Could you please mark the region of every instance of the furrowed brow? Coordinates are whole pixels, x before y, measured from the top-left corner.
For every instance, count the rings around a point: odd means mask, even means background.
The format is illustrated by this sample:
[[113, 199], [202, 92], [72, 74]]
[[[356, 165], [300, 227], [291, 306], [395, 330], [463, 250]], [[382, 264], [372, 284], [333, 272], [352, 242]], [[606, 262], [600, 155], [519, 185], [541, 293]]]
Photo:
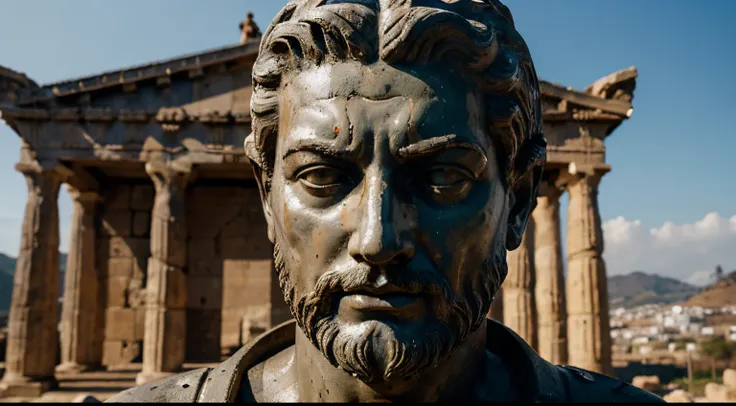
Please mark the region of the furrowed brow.
[[453, 134], [443, 136], [435, 137], [419, 141], [413, 144], [400, 148], [397, 153], [398, 157], [405, 160], [413, 159], [435, 154], [453, 148], [468, 149], [477, 152], [487, 162], [487, 154], [479, 145], [471, 143], [457, 140], [457, 136]]
[[341, 159], [356, 157], [359, 153], [358, 151], [352, 148], [335, 148], [333, 140], [307, 139], [301, 139], [287, 146], [286, 150], [283, 156], [284, 159], [290, 155], [300, 152], [309, 152]]

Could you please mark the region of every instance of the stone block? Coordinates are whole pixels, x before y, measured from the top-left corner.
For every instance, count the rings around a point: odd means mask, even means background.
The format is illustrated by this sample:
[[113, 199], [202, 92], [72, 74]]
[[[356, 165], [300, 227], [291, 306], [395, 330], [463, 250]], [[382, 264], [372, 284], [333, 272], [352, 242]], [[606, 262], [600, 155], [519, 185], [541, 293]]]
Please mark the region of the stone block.
[[188, 233], [191, 238], [202, 239], [214, 239], [220, 234], [222, 229], [236, 218], [242, 209], [241, 207], [220, 202], [215, 201], [210, 204], [205, 205], [201, 203], [191, 208], [187, 213]]
[[119, 308], [106, 308], [105, 339], [112, 341], [135, 341], [135, 333], [134, 329], [135, 323], [135, 309], [117, 307]]
[[121, 277], [111, 277], [107, 278], [107, 308], [122, 307], [126, 307], [128, 292], [128, 287], [130, 279], [129, 277], [119, 276]]
[[[160, 261], [156, 258], [150, 257], [148, 261], [148, 275], [147, 294], [149, 303], [154, 303], [170, 309], [185, 309], [186, 305], [187, 276], [182, 268], [172, 266]], [[163, 289], [163, 291], [158, 291], [153, 289]]]
[[706, 398], [708, 402], [731, 402], [736, 401], [736, 390], [730, 389], [724, 385], [713, 382], [708, 382], [705, 387], [705, 392]]
[[641, 389], [652, 392], [660, 389], [661, 385], [660, 380], [658, 376], [635, 376], [632, 381], [632, 385]]
[[116, 237], [114, 236], [123, 237], [127, 237], [131, 236], [131, 211], [127, 210], [107, 210], [101, 217], [101, 226], [100, 230], [102, 235]]
[[137, 341], [141, 341], [144, 339], [145, 329], [145, 321], [146, 309], [143, 307], [135, 309], [134, 339]]
[[150, 239], [146, 238], [128, 238], [127, 242], [134, 257], [140, 260], [143, 260], [150, 256], [151, 249], [150, 246]]
[[736, 389], [736, 370], [732, 369], [725, 369], [723, 373], [723, 384], [727, 387], [732, 389]]
[[203, 259], [211, 259], [216, 256], [215, 239], [211, 238], [192, 238], [188, 243], [188, 255], [189, 261]]
[[127, 257], [121, 258], [112, 258], [108, 259], [107, 264], [107, 272], [106, 277], [111, 278], [122, 277], [129, 278], [133, 277], [134, 273], [135, 262], [135, 258]]
[[208, 277], [195, 277], [190, 274], [187, 278], [187, 309], [203, 309], [216, 310], [222, 308], [222, 299], [223, 283], [222, 278]]
[[248, 303], [260, 300], [266, 300], [269, 290], [256, 292], [247, 291], [250, 265], [250, 261], [244, 260], [225, 260], [223, 263], [223, 281], [222, 304], [222, 309], [234, 309], [246, 307]]
[[245, 237], [239, 237], [227, 238], [221, 237], [219, 241], [219, 245], [221, 250], [221, 254], [223, 258], [230, 259], [247, 259], [246, 254], [248, 250], [248, 246], [250, 243], [249, 238]]
[[102, 364], [107, 366], [110, 365], [117, 365], [123, 363], [122, 358], [123, 342], [118, 340], [114, 341], [106, 340], [103, 344], [103, 355]]
[[113, 237], [109, 239], [109, 258], [133, 258], [134, 256], [131, 246], [129, 244], [130, 239], [122, 237]]
[[217, 310], [193, 310], [191, 309], [187, 311], [187, 323], [186, 358], [188, 361], [201, 362], [217, 362], [220, 358], [221, 311]]
[[131, 194], [131, 202], [130, 206], [132, 210], [141, 211], [150, 211], [152, 208], [154, 203], [155, 191], [153, 185], [136, 185], [132, 187]]
[[687, 392], [681, 389], [677, 389], [664, 396], [663, 398], [666, 402], [671, 403], [690, 403], [694, 402], [693, 397]]
[[232, 348], [238, 348], [242, 345], [241, 336], [241, 328], [244, 312], [242, 309], [223, 309], [222, 312], [220, 341], [221, 339], [221, 347], [225, 349]]
[[115, 185], [105, 192], [104, 199], [104, 205], [107, 210], [126, 210], [130, 208], [131, 196], [131, 189], [130, 185], [119, 184]]
[[190, 260], [189, 265], [188, 263], [189, 276], [194, 277], [211, 277], [222, 278], [223, 272], [223, 261], [215, 256], [208, 259], [198, 259]]
[[147, 237], [150, 235], [150, 231], [151, 221], [149, 212], [137, 211], [133, 212], [132, 229], [132, 235], [135, 237]]

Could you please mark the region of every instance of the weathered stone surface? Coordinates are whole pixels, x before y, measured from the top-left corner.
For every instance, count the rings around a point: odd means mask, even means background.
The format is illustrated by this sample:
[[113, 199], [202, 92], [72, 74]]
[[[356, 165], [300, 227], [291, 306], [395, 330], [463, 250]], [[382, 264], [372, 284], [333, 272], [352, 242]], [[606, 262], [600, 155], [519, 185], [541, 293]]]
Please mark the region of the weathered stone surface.
[[148, 256], [150, 251], [149, 243], [149, 239], [139, 238], [133, 238], [113, 237], [109, 239], [109, 258], [144, 258]]
[[128, 364], [136, 361], [141, 355], [141, 350], [139, 342], [135, 341], [134, 342], [120, 341], [105, 341], [104, 345], [103, 360], [103, 365], [111, 366]]
[[76, 371], [100, 365], [102, 358], [102, 343], [104, 339], [99, 314], [104, 311], [101, 299], [101, 279], [95, 268], [95, 256], [96, 230], [95, 217], [100, 198], [95, 192], [85, 192], [69, 187], [69, 193], [74, 206], [69, 252], [67, 258], [65, 288], [60, 329], [61, 351], [61, 364], [57, 370], [64, 371]]
[[106, 285], [107, 285], [106, 304], [107, 308], [116, 307], [125, 307], [127, 303], [128, 287], [130, 281], [130, 277], [108, 277]]
[[107, 278], [110, 279], [120, 277], [130, 279], [134, 274], [134, 270], [136, 259], [131, 257], [122, 257], [120, 258], [111, 258], [107, 260]]
[[722, 380], [723, 378], [723, 384], [728, 387], [734, 389], [736, 389], [736, 370], [732, 369], [725, 369], [723, 372]]
[[121, 210], [130, 210], [131, 192], [131, 187], [128, 185], [122, 184], [120, 185], [116, 185], [105, 192], [105, 204], [106, 210], [112, 211]]
[[611, 359], [611, 344], [608, 305], [606, 271], [602, 256], [603, 248], [603, 236], [598, 205], [598, 186], [603, 173], [597, 172], [579, 177], [568, 185], [569, 196], [567, 245], [568, 261], [567, 279], [568, 345], [569, 363], [578, 367], [608, 374], [612, 374]]
[[132, 226], [132, 236], [137, 237], [147, 237], [150, 232], [150, 214], [147, 212], [138, 211], [133, 213]]
[[135, 211], [150, 212], [153, 206], [155, 194], [154, 186], [152, 185], [136, 185], [132, 187], [131, 194], [130, 209]]
[[185, 202], [185, 192], [192, 166], [178, 166], [172, 163], [150, 162], [145, 167], [154, 184], [156, 193], [151, 216], [150, 250], [151, 256], [148, 261], [146, 291], [146, 309], [143, 354], [143, 369], [136, 379], [139, 384], [158, 378], [162, 375], [180, 370], [186, 354], [186, 290], [187, 232]]
[[694, 402], [693, 397], [687, 392], [683, 390], [677, 389], [664, 396], [663, 398], [666, 402], [671, 403], [689, 403]]
[[114, 237], [127, 237], [131, 236], [132, 230], [132, 225], [131, 212], [127, 209], [119, 209], [121, 210], [110, 211], [106, 211], [102, 217], [101, 222], [101, 228], [100, 230], [102, 235]]
[[37, 392], [53, 386], [58, 344], [57, 328], [59, 273], [59, 225], [57, 199], [60, 185], [63, 179], [55, 162], [20, 164], [15, 167], [25, 176], [28, 188], [28, 197], [21, 236], [21, 246], [14, 276], [14, 287], [8, 325], [8, 337], [5, 366], [6, 370], [0, 385], [0, 395], [9, 396], [26, 391]]
[[222, 306], [222, 299], [223, 283], [222, 278], [212, 277], [194, 277], [190, 275], [187, 279], [187, 309], [208, 310], [220, 309]]
[[645, 390], [652, 392], [660, 389], [661, 385], [660, 380], [658, 376], [635, 376], [632, 381], [632, 385]]
[[559, 212], [559, 199], [562, 191], [553, 184], [543, 183], [540, 187], [536, 210], [532, 213], [535, 225], [534, 230], [535, 299], [537, 320], [537, 350], [542, 357], [555, 364], [561, 365], [567, 363], [567, 330], [566, 326], [567, 318], [565, 293]]
[[136, 341], [135, 333], [136, 313], [135, 309], [129, 308], [111, 307], [106, 309], [106, 315], [105, 338], [108, 341]]
[[191, 339], [187, 340], [186, 357], [188, 361], [199, 362], [210, 362], [219, 360], [221, 351], [220, 344], [221, 321], [222, 315], [220, 309], [190, 309], [187, 310], [187, 334]]
[[504, 324], [513, 330], [533, 347], [536, 347], [536, 308], [534, 302], [534, 220], [530, 218], [520, 246], [516, 250], [507, 252], [508, 274], [503, 285], [503, 318]]

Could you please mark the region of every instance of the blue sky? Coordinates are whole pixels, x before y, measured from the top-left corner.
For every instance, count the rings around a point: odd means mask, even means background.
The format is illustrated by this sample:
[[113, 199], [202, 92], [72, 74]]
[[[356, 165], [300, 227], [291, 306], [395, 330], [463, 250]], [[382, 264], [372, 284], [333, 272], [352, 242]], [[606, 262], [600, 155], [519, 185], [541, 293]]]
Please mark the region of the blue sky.
[[[732, 74], [736, 60], [736, 24], [736, 0], [687, 1], [683, 0], [507, 0], [518, 27], [530, 46], [540, 78], [580, 89], [613, 71], [637, 65], [640, 77], [634, 99], [635, 115], [607, 140], [607, 158], [614, 170], [602, 180], [599, 200], [607, 237], [606, 258], [610, 274], [640, 269], [694, 280], [719, 262], [727, 269], [736, 269], [736, 181], [732, 180], [736, 137], [732, 120], [736, 114], [736, 87]], [[25, 73], [41, 84], [66, 79], [236, 43], [239, 39], [238, 24], [250, 9], [263, 30], [285, 1], [273, 0], [129, 0], [122, 2], [91, 0], [3, 0], [2, 7], [3, 21], [0, 27], [0, 64]], [[5, 196], [0, 203], [0, 251], [16, 256], [26, 192], [25, 182], [13, 169], [21, 141], [8, 127], [0, 124], [0, 174]], [[62, 233], [67, 231], [71, 206], [65, 193], [60, 199]], [[692, 237], [705, 228], [703, 239], [692, 242]], [[62, 234], [62, 249], [68, 239]]]

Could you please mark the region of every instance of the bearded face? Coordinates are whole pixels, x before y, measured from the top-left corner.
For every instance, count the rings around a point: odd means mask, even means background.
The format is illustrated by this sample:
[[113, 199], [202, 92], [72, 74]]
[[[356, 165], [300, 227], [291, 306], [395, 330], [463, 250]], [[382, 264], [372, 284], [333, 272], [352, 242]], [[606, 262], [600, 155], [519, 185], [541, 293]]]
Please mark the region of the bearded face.
[[367, 382], [406, 379], [421, 374], [451, 355], [482, 322], [506, 273], [505, 242], [509, 202], [492, 144], [489, 140], [475, 90], [457, 78], [426, 67], [419, 69], [393, 67], [380, 62], [369, 66], [354, 62], [344, 62], [292, 73], [280, 94], [280, 118], [273, 176], [264, 202], [280, 283], [287, 303], [301, 330], [332, 364]]

